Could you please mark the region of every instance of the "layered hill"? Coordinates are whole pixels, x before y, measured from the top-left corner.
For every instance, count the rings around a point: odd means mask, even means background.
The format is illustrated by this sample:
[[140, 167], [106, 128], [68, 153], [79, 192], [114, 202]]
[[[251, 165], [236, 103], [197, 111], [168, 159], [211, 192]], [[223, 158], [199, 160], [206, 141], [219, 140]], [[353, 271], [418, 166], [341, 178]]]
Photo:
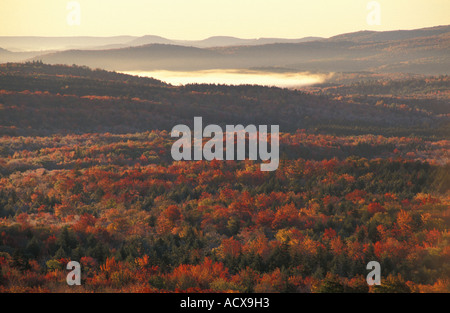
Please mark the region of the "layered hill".
[[[393, 82], [381, 81], [368, 84], [321, 88], [317, 93], [306, 93], [301, 91], [257, 86], [194, 85], [178, 86], [167, 85], [157, 80], [74, 66], [56, 66], [38, 63], [0, 65], [0, 135], [40, 136], [53, 134], [86, 133], [94, 132], [129, 133], [159, 129], [169, 131], [177, 124], [192, 125], [195, 116], [202, 116], [205, 124], [232, 125], [279, 125], [282, 133], [305, 129], [333, 134], [367, 134], [432, 136], [442, 138], [448, 134], [449, 94], [449, 76]], [[386, 89], [391, 91], [389, 96], [383, 95]], [[367, 95], [367, 90], [371, 90], [371, 95]], [[414, 91], [415, 97], [409, 96]]]
[[103, 37], [87, 36], [65, 37], [18, 36], [0, 36], [0, 47], [16, 52], [26, 52], [56, 50], [80, 49], [84, 50], [89, 49], [97, 50], [119, 48], [133, 47], [150, 44], [166, 44], [206, 48], [222, 46], [256, 45], [278, 43], [293, 43], [304, 42], [322, 39], [321, 37], [308, 37], [295, 39], [275, 38], [265, 38], [245, 39], [228, 36], [215, 36], [200, 40], [175, 40], [153, 35], [146, 35], [144, 36], [123, 36]]
[[437, 75], [450, 73], [450, 26], [439, 27], [408, 31], [380, 32], [360, 32], [333, 37], [329, 39], [294, 43], [277, 43], [257, 45], [242, 45], [202, 48], [160, 43], [127, 48], [98, 50], [71, 50], [40, 55], [34, 58], [50, 64], [74, 64], [119, 71], [142, 71], [161, 70], [188, 71], [214, 69], [245, 69], [257, 67], [281, 67], [299, 71], [330, 72], [358, 72], [365, 71], [387, 73], [399, 72]]

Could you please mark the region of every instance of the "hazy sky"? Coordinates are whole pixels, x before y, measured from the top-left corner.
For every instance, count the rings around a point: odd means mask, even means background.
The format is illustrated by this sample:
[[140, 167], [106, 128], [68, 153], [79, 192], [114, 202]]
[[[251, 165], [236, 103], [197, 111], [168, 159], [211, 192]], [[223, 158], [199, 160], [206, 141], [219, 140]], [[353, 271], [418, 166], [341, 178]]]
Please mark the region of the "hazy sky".
[[378, 0], [381, 11], [381, 25], [368, 25], [367, 16], [371, 11], [366, 8], [370, 0], [187, 0], [77, 0], [80, 6], [79, 25], [68, 25], [76, 20], [73, 9], [66, 8], [70, 0], [0, 0], [0, 36], [77, 36], [158, 35], [172, 39], [203, 39], [210, 36], [223, 35], [247, 38], [272, 37], [298, 38], [308, 36], [322, 36], [327, 37], [341, 33], [363, 30], [382, 30], [409, 29], [450, 24], [450, 0]]

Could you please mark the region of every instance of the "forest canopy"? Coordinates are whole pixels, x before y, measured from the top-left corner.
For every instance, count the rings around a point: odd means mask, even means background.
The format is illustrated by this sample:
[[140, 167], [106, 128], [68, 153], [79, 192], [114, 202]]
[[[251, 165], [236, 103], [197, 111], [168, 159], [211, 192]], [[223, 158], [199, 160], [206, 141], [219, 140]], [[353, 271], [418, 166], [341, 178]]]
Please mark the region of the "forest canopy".
[[[36, 62], [0, 65], [0, 292], [201, 292], [450, 292], [449, 131], [450, 95], [447, 75], [410, 80], [374, 80], [367, 82], [318, 86], [298, 90], [253, 86], [201, 85], [172, 86], [156, 80], [75, 66], [53, 66]], [[280, 125], [280, 165], [275, 172], [262, 172], [257, 161], [174, 161], [169, 152], [174, 141], [169, 132], [174, 125], [182, 123], [191, 126], [194, 116], [202, 116], [205, 124]], [[80, 262], [82, 269], [82, 286], [68, 286], [66, 265], [70, 260]], [[378, 260], [382, 269], [382, 286], [368, 286], [366, 264]]]

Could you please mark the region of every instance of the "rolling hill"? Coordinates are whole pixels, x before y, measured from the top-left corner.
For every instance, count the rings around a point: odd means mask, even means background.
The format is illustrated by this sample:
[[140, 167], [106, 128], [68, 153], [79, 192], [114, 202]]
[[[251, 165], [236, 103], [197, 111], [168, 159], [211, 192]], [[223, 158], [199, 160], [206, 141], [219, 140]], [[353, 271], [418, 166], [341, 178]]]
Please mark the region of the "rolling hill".
[[[201, 48], [170, 44], [154, 44], [116, 49], [96, 50], [70, 50], [40, 55], [32, 59], [52, 64], [74, 64], [113, 70], [128, 71], [137, 70], [141, 71], [162, 70], [185, 71], [215, 69], [245, 69], [257, 67], [281, 67], [301, 71], [326, 72], [355, 72], [364, 71], [388, 73], [401, 72], [437, 75], [450, 73], [450, 25], [432, 28], [412, 31], [378, 32], [360, 32], [339, 36], [324, 40], [318, 40], [296, 43], [276, 43], [257, 45], [241, 45]], [[215, 40], [224, 43], [225, 38]]]
[[[18, 63], [0, 65], [0, 135], [40, 135], [98, 132], [125, 133], [161, 129], [169, 130], [176, 124], [192, 124], [194, 116], [202, 116], [205, 124], [233, 125], [240, 124], [279, 124], [281, 131], [294, 131], [298, 129], [318, 130], [333, 134], [371, 134], [444, 136], [448, 126], [448, 77], [429, 77], [425, 79], [374, 82], [370, 84], [343, 86], [333, 89], [327, 88], [317, 95], [294, 90], [256, 86], [197, 85], [175, 86], [165, 84], [157, 80], [74, 66], [55, 66], [37, 62], [24, 64]], [[383, 94], [388, 87], [392, 95], [388, 97]], [[413, 92], [416, 96], [411, 99], [408, 95]], [[441, 96], [428, 97], [439, 92]], [[373, 96], [365, 95], [368, 89]]]
[[142, 36], [124, 36], [102, 37], [88, 36], [66, 37], [51, 37], [29, 36], [0, 36], [0, 47], [14, 52], [37, 51], [44, 52], [48, 50], [89, 49], [99, 50], [103, 49], [122, 48], [133, 47], [150, 44], [167, 44], [196, 47], [207, 48], [221, 46], [255, 45], [275, 43], [293, 43], [304, 42], [323, 39], [319, 37], [308, 37], [296, 39], [272, 38], [244, 39], [227, 36], [215, 36], [200, 40], [172, 40], [160, 36], [150, 35]]

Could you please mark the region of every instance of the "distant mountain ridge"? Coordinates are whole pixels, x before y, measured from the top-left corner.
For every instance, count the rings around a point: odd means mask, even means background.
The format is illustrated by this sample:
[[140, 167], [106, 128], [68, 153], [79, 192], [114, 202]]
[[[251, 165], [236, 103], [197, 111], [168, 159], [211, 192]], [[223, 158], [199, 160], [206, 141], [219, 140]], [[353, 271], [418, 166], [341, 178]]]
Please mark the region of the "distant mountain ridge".
[[362, 31], [342, 34], [335, 36], [329, 38], [329, 40], [342, 41], [371, 42], [390, 41], [411, 39], [423, 37], [436, 36], [448, 33], [450, 32], [450, 25], [446, 25], [444, 26], [439, 26], [419, 29], [409, 30], [381, 31]]
[[74, 49], [93, 48], [98, 46], [102, 46], [120, 44], [133, 40], [136, 37], [130, 36], [97, 37], [86, 36], [68, 37], [54, 37], [32, 36], [0, 36], [0, 47], [16, 52], [47, 50], [61, 50]]
[[410, 39], [414, 38], [438, 35], [450, 32], [450, 25], [432, 27], [412, 30], [378, 31], [361, 31], [342, 34], [328, 38], [318, 37], [306, 37], [294, 39], [278, 38], [261, 38], [245, 39], [228, 36], [214, 36], [201, 40], [174, 40], [155, 35], [133, 36], [121, 36], [103, 37], [87, 36], [65, 37], [20, 36], [0, 36], [0, 47], [13, 52], [38, 51], [51, 50], [88, 49], [93, 50], [133, 47], [142, 45], [153, 44], [166, 44], [207, 48], [229, 46], [258, 45], [280, 43], [297, 43], [321, 40], [372, 42], [380, 41]]
[[274, 38], [243, 39], [229, 36], [215, 36], [200, 40], [172, 40], [159, 36], [149, 35], [139, 37], [135, 36], [94, 37], [85, 36], [75, 37], [59, 37], [17, 36], [0, 36], [0, 47], [14, 52], [56, 50], [83, 49], [98, 50], [100, 49], [133, 47], [150, 44], [166, 44], [207, 48], [219, 46], [250, 45], [256, 45], [272, 43], [293, 43], [310, 41], [324, 39], [320, 37], [308, 37], [296, 39]]
[[[363, 31], [339, 35], [326, 39], [311, 37], [300, 39], [276, 39], [265, 38], [249, 40], [223, 36], [212, 37], [201, 41], [173, 41], [157, 36], [145, 36], [133, 39], [126, 47], [118, 43], [110, 43], [102, 48], [88, 49], [76, 49], [46, 53], [36, 53], [24, 60], [41, 60], [45, 63], [54, 64], [73, 64], [118, 71], [151, 71], [156, 70], [189, 71], [216, 69], [284, 68], [294, 71], [327, 72], [352, 72], [409, 73], [433, 75], [444, 75], [450, 73], [450, 25], [413, 30], [405, 30], [383, 32]], [[19, 61], [16, 52], [0, 53], [0, 62], [5, 62], [15, 56], [14, 61]]]

